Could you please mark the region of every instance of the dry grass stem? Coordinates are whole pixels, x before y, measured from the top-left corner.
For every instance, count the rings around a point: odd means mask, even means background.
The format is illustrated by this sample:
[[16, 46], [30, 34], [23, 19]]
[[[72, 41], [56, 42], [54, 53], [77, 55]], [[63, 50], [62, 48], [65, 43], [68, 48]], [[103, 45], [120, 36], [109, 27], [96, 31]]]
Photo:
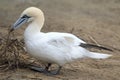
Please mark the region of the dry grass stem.
[[[28, 61], [24, 58], [23, 57], [23, 55], [27, 55], [25, 53], [24, 47], [24, 43], [23, 40], [19, 40], [15, 38], [14, 37], [14, 32], [11, 32], [9, 29], [8, 32], [7, 37], [1, 37], [0, 40], [0, 45], [1, 43], [0, 48], [0, 53], [1, 51], [0, 56], [0, 69], [8, 70], [9, 69], [15, 67], [13, 68], [17, 68], [20, 66], [18, 65], [22, 65], [19, 63], [26, 64], [25, 62]], [[22, 55], [22, 56], [20, 55], [21, 53]]]

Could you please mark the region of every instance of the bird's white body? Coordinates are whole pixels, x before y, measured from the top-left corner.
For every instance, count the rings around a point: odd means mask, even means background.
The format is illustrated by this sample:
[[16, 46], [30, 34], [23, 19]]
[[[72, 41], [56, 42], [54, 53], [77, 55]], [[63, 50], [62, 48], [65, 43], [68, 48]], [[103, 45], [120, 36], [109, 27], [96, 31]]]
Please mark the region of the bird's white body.
[[[70, 62], [76, 59], [85, 57], [85, 55], [84, 54], [88, 51], [84, 49], [85, 48], [79, 47], [79, 45], [82, 41], [78, 39], [74, 36], [70, 34], [64, 33], [57, 33], [53, 32], [51, 33], [43, 33], [39, 34], [35, 37], [31, 38], [33, 40], [25, 40], [26, 47], [28, 51], [32, 56], [36, 57], [36, 58], [49, 63], [56, 63], [60, 65], [62, 65], [66, 63]], [[69, 40], [69, 37], [73, 39], [75, 41], [71, 42], [67, 41], [67, 37]]]
[[54, 32], [44, 33], [40, 32], [41, 29], [44, 23], [44, 17], [43, 12], [39, 9], [37, 9], [33, 7], [26, 9], [23, 13], [23, 14], [27, 14], [31, 16], [33, 16], [31, 23], [29, 24], [24, 33], [24, 37], [26, 48], [28, 52], [29, 53], [36, 58], [43, 61], [50, 63], [55, 63], [61, 66], [65, 64], [66, 63], [68, 63], [77, 59], [85, 58], [86, 57], [98, 59], [103, 59], [108, 57], [111, 55], [106, 54], [102, 54], [91, 52], [80, 46], [78, 46], [82, 43], [87, 43], [82, 40], [78, 38], [72, 34], [68, 33], [64, 33]]

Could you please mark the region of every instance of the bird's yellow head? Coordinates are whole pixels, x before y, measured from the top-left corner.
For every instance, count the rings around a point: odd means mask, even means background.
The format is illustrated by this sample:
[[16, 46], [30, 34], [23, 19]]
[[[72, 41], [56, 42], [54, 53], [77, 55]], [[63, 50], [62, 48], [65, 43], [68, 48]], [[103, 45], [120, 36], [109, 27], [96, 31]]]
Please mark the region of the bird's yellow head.
[[13, 25], [11, 29], [13, 30], [18, 28], [23, 24], [27, 22], [31, 22], [36, 21], [39, 19], [40, 21], [40, 19], [44, 20], [44, 15], [42, 11], [38, 8], [34, 7], [30, 7], [26, 9], [25, 9], [22, 13], [19, 18]]

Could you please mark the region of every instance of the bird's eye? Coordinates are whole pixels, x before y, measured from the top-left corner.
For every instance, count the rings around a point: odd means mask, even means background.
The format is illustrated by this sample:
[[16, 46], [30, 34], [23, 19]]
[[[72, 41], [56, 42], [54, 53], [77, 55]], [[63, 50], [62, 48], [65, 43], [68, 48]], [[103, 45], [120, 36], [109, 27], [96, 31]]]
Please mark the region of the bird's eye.
[[20, 18], [30, 18], [30, 16], [24, 15]]

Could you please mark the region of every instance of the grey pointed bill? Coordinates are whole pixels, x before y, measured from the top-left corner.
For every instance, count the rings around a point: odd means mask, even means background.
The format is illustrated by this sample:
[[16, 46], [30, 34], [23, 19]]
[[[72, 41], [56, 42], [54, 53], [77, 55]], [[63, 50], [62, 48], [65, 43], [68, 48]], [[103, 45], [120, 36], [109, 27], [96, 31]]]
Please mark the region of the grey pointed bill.
[[15, 22], [11, 28], [11, 32], [12, 31], [20, 27], [25, 23], [28, 21], [29, 17], [23, 17], [25, 16], [21, 17]]

